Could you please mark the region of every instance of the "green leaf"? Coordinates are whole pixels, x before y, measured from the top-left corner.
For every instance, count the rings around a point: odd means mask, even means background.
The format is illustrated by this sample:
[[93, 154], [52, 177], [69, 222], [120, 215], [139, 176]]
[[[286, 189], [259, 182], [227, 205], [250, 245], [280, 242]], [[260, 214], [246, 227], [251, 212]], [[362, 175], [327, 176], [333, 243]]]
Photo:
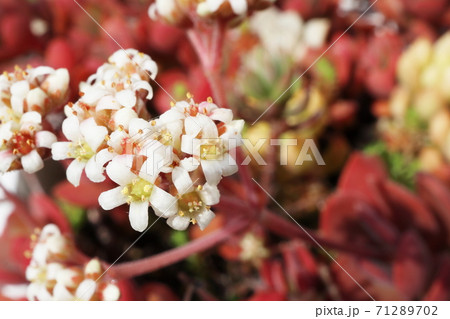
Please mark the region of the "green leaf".
[[418, 160], [408, 159], [402, 154], [398, 152], [393, 152], [389, 150], [384, 142], [379, 141], [370, 145], [365, 148], [365, 153], [378, 156], [384, 161], [387, 167], [390, 176], [394, 180], [412, 189], [414, 185], [415, 176], [419, 169], [419, 165]]
[[71, 204], [68, 202], [60, 200], [58, 203], [60, 207], [66, 216], [68, 218], [69, 222], [74, 230], [77, 231], [81, 228], [86, 220], [86, 212], [84, 208]]

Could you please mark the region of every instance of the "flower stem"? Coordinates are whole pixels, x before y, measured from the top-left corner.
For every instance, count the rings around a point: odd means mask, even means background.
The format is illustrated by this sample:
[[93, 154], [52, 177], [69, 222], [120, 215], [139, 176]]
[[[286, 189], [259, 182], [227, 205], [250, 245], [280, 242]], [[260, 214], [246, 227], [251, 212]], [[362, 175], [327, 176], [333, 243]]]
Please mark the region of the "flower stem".
[[198, 56], [202, 66], [204, 73], [207, 78], [214, 96], [215, 101], [222, 107], [225, 107], [227, 102], [225, 91], [223, 84], [222, 68], [223, 46], [225, 34], [225, 25], [217, 20], [212, 28], [208, 28], [204, 30], [200, 28], [188, 30], [188, 37]]
[[226, 240], [233, 234], [243, 230], [249, 224], [249, 219], [240, 218], [233, 221], [226, 225], [222, 228], [210, 234], [195, 240], [183, 246], [166, 251], [159, 254], [135, 261], [127, 262], [113, 266], [110, 271], [112, 276], [118, 279], [130, 278], [148, 273], [176, 263], [192, 255], [193, 254], [201, 252], [213, 247]]

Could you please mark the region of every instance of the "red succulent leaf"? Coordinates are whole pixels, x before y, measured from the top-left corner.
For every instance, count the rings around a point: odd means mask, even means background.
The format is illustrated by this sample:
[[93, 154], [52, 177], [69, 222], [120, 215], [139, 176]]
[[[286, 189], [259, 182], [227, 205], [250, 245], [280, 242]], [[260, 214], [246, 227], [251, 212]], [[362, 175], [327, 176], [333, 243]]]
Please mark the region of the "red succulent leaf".
[[431, 20], [439, 18], [443, 11], [446, 7], [448, 3], [447, 0], [436, 0], [432, 1], [426, 0], [402, 0], [404, 4], [405, 9], [409, 12], [420, 18], [424, 19]]
[[432, 261], [430, 252], [420, 236], [414, 231], [409, 231], [402, 237], [397, 248], [396, 255], [393, 262], [392, 275], [394, 284], [407, 300], [418, 299], [425, 290], [429, 281], [432, 268]]
[[110, 185], [106, 182], [96, 184], [89, 181], [84, 178], [82, 178], [78, 187], [73, 186], [72, 184], [67, 181], [63, 181], [54, 187], [53, 193], [56, 198], [64, 200], [72, 204], [86, 208], [95, 207], [99, 207], [98, 198], [101, 193], [110, 189]]
[[298, 292], [304, 292], [310, 289], [313, 289], [318, 280], [318, 269], [316, 261], [310, 252], [302, 242], [294, 241], [282, 247], [282, 252], [284, 259], [287, 281], [294, 287], [290, 287]]
[[72, 70], [75, 64], [75, 58], [74, 51], [67, 40], [62, 38], [55, 38], [49, 43], [46, 49], [45, 54], [45, 60], [46, 64], [54, 68], [66, 68]]
[[392, 217], [392, 212], [380, 191], [379, 187], [379, 183], [389, 178], [388, 175], [383, 164], [379, 158], [367, 156], [361, 153], [357, 152], [351, 156], [342, 172], [338, 185], [338, 188], [359, 195], [375, 208], [382, 215], [388, 218]]
[[67, 218], [59, 207], [50, 197], [43, 193], [32, 193], [29, 199], [30, 212], [39, 224], [43, 225], [51, 223], [55, 224], [59, 227], [62, 232], [67, 233], [71, 233], [71, 227], [69, 222]]
[[261, 275], [266, 284], [270, 289], [278, 292], [284, 295], [288, 294], [288, 289], [285, 277], [284, 276], [284, 272], [283, 267], [281, 262], [277, 260], [271, 261], [267, 260], [263, 262], [263, 263], [260, 269]]
[[275, 291], [259, 291], [252, 295], [248, 300], [251, 301], [286, 301], [286, 295], [282, 293]]
[[424, 173], [422, 173], [417, 175], [417, 190], [419, 194], [429, 206], [435, 214], [440, 224], [444, 229], [447, 244], [450, 244], [450, 190], [435, 177]]
[[324, 235], [337, 241], [351, 243], [356, 243], [373, 247], [383, 243], [387, 245], [393, 244], [398, 236], [395, 229], [384, 219], [380, 215], [363, 197], [355, 193], [341, 191], [330, 196], [323, 209], [320, 216], [320, 228]]
[[448, 301], [450, 298], [450, 255], [445, 255], [441, 260], [439, 269], [435, 278], [428, 291], [423, 299], [423, 300], [428, 301]]
[[393, 216], [397, 226], [401, 229], [405, 229], [412, 228], [420, 230], [425, 235], [427, 239], [437, 239], [440, 231], [439, 225], [434, 215], [420, 198], [410, 192], [405, 188], [391, 181], [384, 181], [381, 185], [385, 196], [390, 204], [390, 205], [395, 213]]
[[[388, 272], [383, 266], [363, 258], [359, 258], [344, 254], [340, 254], [336, 261], [338, 262], [332, 264], [331, 268], [334, 279], [344, 300], [371, 300], [371, 295], [376, 301], [390, 300], [388, 301], [405, 299], [397, 290], [388, 278]], [[344, 268], [346, 272], [341, 269]]]
[[29, 259], [25, 256], [25, 252], [30, 250], [31, 240], [29, 236], [18, 236], [10, 239], [9, 244], [9, 262], [13, 264], [20, 269], [20, 271], [24, 273], [26, 268], [29, 263]]

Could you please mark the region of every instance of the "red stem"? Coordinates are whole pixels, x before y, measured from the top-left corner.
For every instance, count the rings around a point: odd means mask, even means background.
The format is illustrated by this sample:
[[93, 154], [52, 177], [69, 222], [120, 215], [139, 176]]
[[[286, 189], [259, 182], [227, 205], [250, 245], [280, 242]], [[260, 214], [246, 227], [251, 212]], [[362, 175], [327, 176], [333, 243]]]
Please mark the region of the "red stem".
[[206, 31], [199, 33], [199, 31], [192, 29], [188, 31], [188, 37], [201, 62], [203, 70], [213, 92], [214, 99], [221, 107], [225, 107], [227, 102], [225, 91], [222, 84], [223, 80], [222, 75], [222, 59], [223, 45], [225, 34], [225, 26], [220, 22], [216, 22], [212, 30], [208, 29]]
[[112, 277], [119, 279], [130, 278], [148, 273], [176, 263], [188, 257], [193, 254], [201, 252], [213, 247], [226, 240], [233, 234], [238, 232], [246, 227], [249, 223], [249, 219], [240, 218], [229, 223], [225, 227], [205, 236], [195, 240], [183, 246], [152, 256], [139, 260], [120, 264], [113, 266], [110, 270]]

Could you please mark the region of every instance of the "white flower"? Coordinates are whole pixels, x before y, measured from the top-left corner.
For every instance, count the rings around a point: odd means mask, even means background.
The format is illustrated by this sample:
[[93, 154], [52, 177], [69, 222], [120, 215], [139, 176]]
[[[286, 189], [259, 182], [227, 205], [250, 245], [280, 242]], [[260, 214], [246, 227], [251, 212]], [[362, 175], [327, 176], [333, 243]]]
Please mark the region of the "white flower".
[[[330, 28], [330, 22], [326, 19], [311, 19], [306, 22], [303, 21], [300, 15], [292, 11], [282, 11], [276, 8], [271, 8], [257, 13], [250, 19], [250, 25], [251, 29], [259, 38], [265, 51], [269, 52], [271, 56], [279, 58], [290, 57], [295, 61], [299, 61], [306, 55], [308, 48], [317, 49], [324, 45]], [[251, 53], [249, 59], [254, 59]]]
[[120, 185], [113, 189], [102, 193], [99, 198], [99, 202], [102, 208], [106, 210], [112, 209], [126, 203], [130, 205], [129, 215], [130, 223], [133, 229], [141, 232], [145, 230], [148, 224], [148, 210], [150, 204], [155, 211], [163, 212], [164, 216], [170, 216], [176, 213], [175, 198], [164, 190], [158, 187], [155, 183], [159, 173], [157, 170], [153, 172], [153, 164], [148, 160], [143, 163], [141, 169], [136, 174], [131, 171], [133, 157], [122, 155], [114, 158], [108, 165], [106, 169], [108, 175], [113, 181]]
[[9, 170], [14, 161], [18, 159], [23, 169], [29, 173], [33, 173], [41, 169], [45, 165], [38, 150], [40, 148], [51, 148], [51, 146], [56, 140], [56, 136], [52, 133], [48, 131], [41, 131], [41, 115], [36, 111], [24, 113], [17, 122], [12, 120], [0, 125], [0, 158], [2, 158], [2, 162], [0, 165], [0, 172], [3, 173]]
[[57, 142], [52, 145], [52, 155], [54, 160], [61, 160], [69, 158], [75, 158], [67, 169], [67, 178], [74, 186], [78, 186], [81, 178], [82, 171], [85, 170], [88, 178], [94, 182], [100, 182], [104, 180], [103, 170], [103, 166], [97, 163], [94, 156], [97, 152], [99, 148], [104, 142], [108, 132], [105, 127], [97, 125], [94, 119], [90, 118], [80, 123], [77, 117], [72, 116], [65, 119], [62, 126], [63, 133], [70, 142]]
[[[201, 230], [204, 230], [215, 216], [215, 214], [211, 211], [210, 206], [218, 203], [220, 198], [220, 194], [217, 186], [214, 186], [207, 183], [203, 185], [194, 186], [194, 184], [186, 169], [177, 166], [172, 173], [172, 180], [178, 192], [176, 209], [177, 213], [167, 219], [167, 224], [177, 230], [185, 230], [189, 225], [189, 223], [198, 224]], [[160, 215], [160, 212], [155, 211], [156, 215]]]
[[212, 185], [217, 185], [223, 176], [228, 176], [234, 174], [238, 169], [234, 158], [230, 155], [229, 151], [237, 147], [241, 142], [240, 133], [244, 124], [242, 120], [232, 121], [225, 125], [226, 131], [220, 136], [216, 125], [210, 117], [200, 113], [193, 117], [188, 117], [185, 121], [185, 127], [186, 135], [182, 136], [181, 150], [186, 153], [193, 155], [193, 164], [197, 161], [200, 163], [207, 182]]

